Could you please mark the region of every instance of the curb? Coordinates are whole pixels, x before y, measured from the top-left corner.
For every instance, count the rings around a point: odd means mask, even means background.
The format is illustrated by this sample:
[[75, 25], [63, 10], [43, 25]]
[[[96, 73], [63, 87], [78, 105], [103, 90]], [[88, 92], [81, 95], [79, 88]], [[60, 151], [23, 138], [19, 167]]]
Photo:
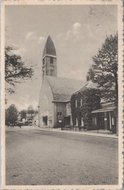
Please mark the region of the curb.
[[118, 139], [118, 136], [111, 135], [107, 134], [109, 135], [97, 133], [93, 133], [87, 132], [89, 133], [85, 132], [80, 132], [76, 131], [78, 132], [72, 131], [64, 131], [51, 129], [37, 128], [35, 128], [43, 131], [54, 132], [65, 133], [72, 134], [83, 135], [94, 136], [108, 138]]

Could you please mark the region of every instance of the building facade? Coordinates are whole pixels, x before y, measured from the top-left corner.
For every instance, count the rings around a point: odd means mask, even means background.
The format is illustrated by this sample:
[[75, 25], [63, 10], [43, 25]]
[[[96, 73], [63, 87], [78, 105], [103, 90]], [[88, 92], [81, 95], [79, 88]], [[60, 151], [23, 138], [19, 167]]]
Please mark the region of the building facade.
[[70, 100], [72, 94], [76, 91], [81, 88], [84, 83], [82, 82], [84, 81], [80, 81], [73, 79], [63, 78], [57, 76], [57, 59], [56, 50], [53, 42], [50, 36], [48, 36], [44, 49], [42, 59], [42, 83], [40, 92], [39, 105], [39, 114], [38, 118], [40, 127], [48, 127], [52, 128], [55, 127], [59, 127], [66, 124], [71, 125], [72, 123], [71, 113]]
[[116, 130], [116, 117], [117, 119], [116, 106], [113, 104], [115, 103], [102, 103], [101, 106], [101, 108], [96, 110], [92, 111], [92, 124], [93, 128], [100, 129], [108, 130], [114, 132], [115, 134]]
[[88, 81], [82, 88], [73, 94], [72, 95], [71, 100], [71, 104], [72, 116], [73, 126], [77, 127], [77, 128], [81, 129], [81, 128], [89, 130], [89, 129], [93, 129], [92, 122], [92, 111], [100, 108], [100, 93], [98, 89], [97, 89], [95, 84], [90, 81]]
[[82, 88], [78, 91], [73, 94], [71, 99], [72, 115], [73, 126], [77, 126], [76, 127], [85, 129], [90, 130], [106, 130], [115, 133], [117, 132], [116, 125], [117, 124], [116, 121], [117, 116], [116, 107], [113, 102], [106, 103], [108, 102], [101, 103], [101, 99], [99, 94], [98, 93], [95, 83], [88, 81], [88, 83]]

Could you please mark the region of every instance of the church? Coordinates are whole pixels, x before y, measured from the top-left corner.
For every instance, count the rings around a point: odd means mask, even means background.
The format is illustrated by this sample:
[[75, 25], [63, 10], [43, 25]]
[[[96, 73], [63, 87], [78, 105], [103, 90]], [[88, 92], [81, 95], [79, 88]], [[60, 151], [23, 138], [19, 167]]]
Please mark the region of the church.
[[51, 128], [58, 127], [61, 125], [72, 125], [71, 110], [70, 101], [72, 94], [82, 88], [86, 82], [80, 81], [73, 79], [58, 77], [57, 70], [57, 56], [55, 47], [53, 42], [50, 36], [48, 36], [44, 49], [42, 57], [42, 83], [40, 92], [39, 105], [39, 114], [38, 118], [39, 122], [39, 127], [49, 127]]

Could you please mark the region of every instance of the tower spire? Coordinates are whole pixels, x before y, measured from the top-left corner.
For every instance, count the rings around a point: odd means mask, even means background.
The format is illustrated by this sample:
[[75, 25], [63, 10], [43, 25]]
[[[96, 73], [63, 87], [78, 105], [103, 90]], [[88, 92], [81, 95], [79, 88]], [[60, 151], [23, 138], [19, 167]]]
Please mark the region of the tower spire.
[[53, 42], [50, 36], [51, 35], [49, 35], [46, 41], [42, 57], [42, 78], [45, 78], [43, 77], [47, 75], [52, 76], [57, 76], [57, 61], [56, 50]]
[[49, 35], [45, 44], [45, 45], [43, 53], [43, 57], [47, 55], [56, 56], [56, 50], [53, 42], [50, 36], [51, 35]]

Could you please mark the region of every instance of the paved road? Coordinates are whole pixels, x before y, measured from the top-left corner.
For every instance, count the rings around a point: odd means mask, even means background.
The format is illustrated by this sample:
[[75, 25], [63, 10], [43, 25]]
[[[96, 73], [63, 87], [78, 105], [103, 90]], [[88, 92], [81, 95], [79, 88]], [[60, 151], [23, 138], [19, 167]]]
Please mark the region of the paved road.
[[56, 132], [43, 131], [36, 129], [29, 130], [19, 129], [12, 129], [6, 132], [6, 184], [9, 185], [67, 185], [96, 184], [118, 184], [118, 167], [117, 163], [118, 159], [117, 154], [118, 150], [118, 140], [116, 139], [100, 137], [83, 135], [72, 134], [68, 134]]

